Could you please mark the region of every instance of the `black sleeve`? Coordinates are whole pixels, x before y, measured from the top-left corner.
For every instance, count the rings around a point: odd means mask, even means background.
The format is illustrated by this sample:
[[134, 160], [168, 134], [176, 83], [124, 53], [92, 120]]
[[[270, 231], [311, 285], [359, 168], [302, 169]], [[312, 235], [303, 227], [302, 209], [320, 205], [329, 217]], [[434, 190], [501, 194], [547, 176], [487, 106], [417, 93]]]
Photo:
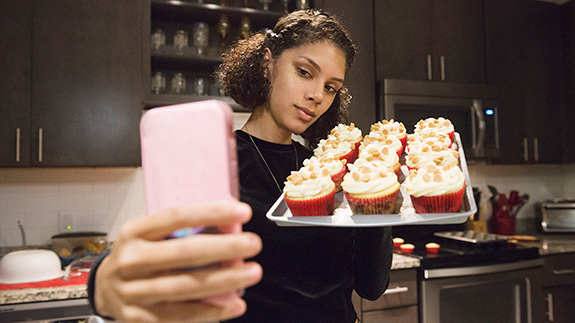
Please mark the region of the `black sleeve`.
[[99, 314], [96, 310], [94, 298], [95, 290], [95, 283], [96, 273], [101, 263], [105, 257], [109, 255], [110, 250], [108, 249], [98, 256], [94, 262], [90, 270], [89, 277], [87, 284], [88, 299], [91, 308], [94, 314], [109, 320], [113, 320], [113, 318], [103, 316]]
[[382, 228], [366, 228], [356, 229], [354, 233], [354, 274], [355, 282], [354, 288], [360, 297], [373, 301], [379, 298], [384, 292], [388, 286], [393, 254], [393, 249], [392, 232], [391, 227], [384, 227]]

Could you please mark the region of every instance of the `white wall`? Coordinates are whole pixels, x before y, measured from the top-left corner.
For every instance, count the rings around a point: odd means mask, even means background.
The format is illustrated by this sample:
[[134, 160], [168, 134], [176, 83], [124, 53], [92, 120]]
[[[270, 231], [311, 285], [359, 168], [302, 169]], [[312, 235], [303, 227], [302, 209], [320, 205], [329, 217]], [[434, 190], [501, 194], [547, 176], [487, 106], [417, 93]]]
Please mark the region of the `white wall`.
[[[0, 169], [0, 246], [20, 246], [21, 239], [17, 221], [21, 220], [25, 228], [29, 244], [49, 244], [51, 236], [58, 233], [58, 212], [72, 213], [75, 230], [92, 230], [108, 232], [110, 241], [116, 239], [122, 223], [131, 218], [143, 215], [145, 211], [141, 168], [32, 168], [30, 169]], [[487, 185], [493, 185], [506, 194], [513, 189], [531, 195], [530, 202], [520, 211], [518, 218], [532, 219], [535, 215], [535, 202], [555, 197], [575, 197], [575, 165], [496, 166], [481, 164], [469, 165], [472, 186], [480, 187], [483, 193], [480, 205], [486, 211], [486, 216], [490, 216], [490, 208], [487, 201], [490, 195]]]

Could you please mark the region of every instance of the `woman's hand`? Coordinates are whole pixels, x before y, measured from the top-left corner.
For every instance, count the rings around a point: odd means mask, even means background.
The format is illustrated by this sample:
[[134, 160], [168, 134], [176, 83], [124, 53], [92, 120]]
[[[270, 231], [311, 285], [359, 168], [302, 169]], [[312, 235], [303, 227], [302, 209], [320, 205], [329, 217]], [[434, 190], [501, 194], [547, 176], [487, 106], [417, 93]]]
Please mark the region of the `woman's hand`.
[[[240, 202], [220, 201], [221, 202], [202, 203], [166, 210], [153, 215], [132, 219], [123, 226], [121, 232], [110, 253], [103, 261], [97, 271], [95, 283], [95, 306], [99, 313], [123, 322], [203, 322], [223, 320], [242, 315], [246, 309], [245, 301], [234, 292], [255, 284], [260, 281], [262, 274], [262, 266], [253, 262], [239, 262], [231, 266], [206, 266], [226, 261], [249, 258], [259, 253], [262, 247], [261, 239], [255, 234], [246, 232], [234, 234], [199, 234], [185, 238], [165, 240], [166, 236], [181, 228], [204, 226], [227, 226], [240, 223], [246, 223], [251, 217], [251, 210], [248, 205]], [[221, 294], [228, 294], [217, 302], [204, 299]], [[201, 269], [185, 270], [192, 267], [202, 267]]]

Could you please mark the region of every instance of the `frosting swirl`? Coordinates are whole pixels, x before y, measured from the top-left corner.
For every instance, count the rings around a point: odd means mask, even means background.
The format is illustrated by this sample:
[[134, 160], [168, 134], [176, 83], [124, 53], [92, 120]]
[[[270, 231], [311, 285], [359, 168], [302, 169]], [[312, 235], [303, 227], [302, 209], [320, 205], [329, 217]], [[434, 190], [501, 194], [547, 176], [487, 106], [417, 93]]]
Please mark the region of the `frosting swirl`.
[[389, 120], [383, 120], [371, 125], [370, 132], [377, 132], [383, 134], [384, 136], [391, 135], [401, 138], [405, 137], [407, 134], [406, 129], [403, 123], [391, 119]]
[[351, 152], [355, 148], [355, 144], [347, 141], [342, 141], [338, 139], [334, 135], [330, 135], [325, 139], [321, 139], [317, 146], [314, 150], [314, 155], [319, 157], [322, 156], [330, 155], [334, 157], [340, 157], [345, 155]]
[[415, 197], [428, 196], [436, 196], [454, 193], [460, 190], [464, 185], [464, 176], [459, 167], [437, 167], [434, 165], [429, 165], [419, 169], [412, 169], [409, 174], [404, 183], [407, 193]]
[[432, 128], [426, 128], [409, 136], [407, 150], [408, 152], [413, 148], [423, 145], [431, 146], [436, 145], [443, 147], [449, 148], [451, 145], [451, 140], [448, 135], [437, 130]]
[[354, 123], [349, 124], [351, 125], [339, 124], [331, 130], [330, 135], [336, 138], [341, 141], [353, 142], [354, 143], [362, 141], [362, 133], [360, 129], [355, 127]]
[[341, 185], [344, 191], [355, 197], [366, 197], [388, 195], [399, 189], [399, 184], [398, 179], [392, 169], [378, 167], [376, 164], [360, 158], [356, 160], [354, 164], [347, 164], [350, 171], [345, 177]]
[[426, 128], [436, 129], [441, 132], [448, 134], [454, 131], [454, 127], [450, 120], [442, 117], [437, 118], [428, 118], [424, 120], [420, 120], [415, 126], [414, 132], [418, 132]]
[[406, 158], [406, 165], [410, 168], [420, 168], [432, 164], [439, 166], [455, 166], [459, 164], [459, 153], [453, 149], [442, 147], [438, 145], [429, 146], [425, 145], [422, 145], [415, 148], [411, 148]]
[[329, 175], [333, 175], [337, 174], [343, 170], [347, 162], [345, 159], [341, 160], [333, 156], [327, 155], [322, 157], [313, 156], [310, 158], [303, 161], [304, 166], [312, 169], [315, 167], [322, 169], [324, 168], [328, 170]]
[[376, 132], [371, 132], [364, 137], [363, 141], [359, 147], [360, 153], [366, 147], [373, 142], [378, 142], [386, 146], [390, 149], [395, 152], [400, 152], [403, 150], [403, 146], [400, 140], [396, 136], [390, 135], [386, 136], [380, 133]]
[[389, 168], [396, 169], [400, 167], [400, 162], [398, 154], [394, 151], [384, 144], [378, 141], [373, 141], [363, 148], [359, 154], [359, 158], [364, 159], [370, 162], [375, 163], [378, 167], [383, 168]]
[[327, 169], [320, 169], [316, 167], [303, 167], [298, 171], [294, 171], [287, 178], [285, 182], [284, 193], [291, 199], [304, 199], [317, 197], [325, 195], [335, 190], [335, 185], [332, 180]]

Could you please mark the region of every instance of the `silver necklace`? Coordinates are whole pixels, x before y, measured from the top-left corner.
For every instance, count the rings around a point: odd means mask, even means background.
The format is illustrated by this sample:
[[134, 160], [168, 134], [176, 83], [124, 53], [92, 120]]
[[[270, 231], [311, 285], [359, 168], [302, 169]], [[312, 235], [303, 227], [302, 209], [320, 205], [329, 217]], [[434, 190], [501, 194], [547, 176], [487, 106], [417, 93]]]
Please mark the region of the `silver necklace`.
[[[251, 141], [265, 165], [268, 171], [275, 183], [280, 193], [284, 193], [280, 186], [277, 180], [273, 174], [269, 166], [258, 147], [255, 142], [249, 131], [249, 130], [245, 124], [244, 126], [246, 129], [246, 133], [247, 133]], [[297, 150], [292, 140], [292, 146], [294, 150], [295, 158], [295, 170], [298, 170], [299, 166], [298, 159]]]

